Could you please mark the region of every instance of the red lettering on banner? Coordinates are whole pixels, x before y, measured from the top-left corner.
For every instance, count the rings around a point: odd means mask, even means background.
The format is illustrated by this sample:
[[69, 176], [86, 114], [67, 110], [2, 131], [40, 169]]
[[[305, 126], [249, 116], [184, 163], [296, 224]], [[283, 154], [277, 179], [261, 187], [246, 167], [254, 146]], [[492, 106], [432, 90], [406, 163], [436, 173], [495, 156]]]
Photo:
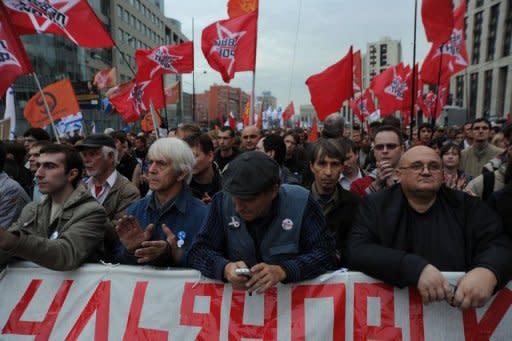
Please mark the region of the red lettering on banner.
[[100, 341], [101, 340], [108, 340], [109, 319], [110, 297], [111, 281], [101, 281], [99, 284], [72, 328], [65, 339], [66, 341], [77, 340], [94, 313], [96, 312], [96, 318], [94, 340]]
[[146, 289], [148, 285], [148, 281], [143, 281], [141, 282], [137, 282], [135, 287], [128, 318], [127, 325], [123, 339], [124, 341], [133, 340], [152, 340], [156, 341], [161, 340], [168, 340], [168, 332], [160, 330], [144, 328], [139, 327], [141, 313], [144, 302]]
[[7, 322], [2, 331], [3, 334], [25, 335], [35, 335], [34, 341], [39, 341], [48, 340], [52, 331], [57, 318], [69, 291], [73, 281], [69, 280], [64, 280], [57, 292], [42, 322], [30, 321], [22, 321], [21, 319], [36, 292], [42, 283], [42, 279], [33, 279], [20, 300], [11, 313]]
[[[354, 340], [366, 340], [370, 339], [377, 340], [402, 340], [402, 332], [400, 328], [395, 327], [394, 306], [394, 287], [383, 283], [354, 283]], [[376, 297], [380, 298], [381, 314], [381, 326], [369, 326], [367, 322], [368, 314], [368, 297]]]
[[422, 298], [417, 288], [409, 287], [409, 312], [410, 334], [410, 339], [417, 341], [424, 341], [425, 338], [424, 333], [423, 308]]
[[243, 322], [243, 318], [245, 309], [246, 291], [234, 290], [232, 295], [229, 328], [228, 332], [229, 334], [228, 340], [241, 340], [241, 338], [261, 339], [265, 341], [277, 340], [277, 292], [276, 288], [272, 288], [265, 291], [264, 296], [264, 326], [246, 325]]
[[[201, 327], [201, 329], [195, 340], [202, 341], [219, 340], [220, 335], [221, 315], [221, 308], [224, 288], [224, 284], [216, 284], [210, 283], [204, 284], [185, 283], [180, 312], [180, 325]], [[203, 296], [210, 297], [210, 308], [209, 312], [203, 313], [194, 313], [194, 303], [197, 296]]]
[[467, 310], [463, 312], [463, 316], [465, 340], [489, 340], [492, 335], [512, 304], [512, 292], [509, 288], [504, 288], [498, 292], [498, 293], [480, 321], [480, 322], [477, 321], [477, 317], [475, 309]]
[[291, 340], [305, 340], [305, 331], [306, 327], [305, 322], [305, 306], [304, 302], [306, 298], [333, 298], [334, 318], [333, 340], [345, 340], [345, 318], [346, 296], [346, 291], [345, 284], [338, 284], [310, 285], [303, 285], [295, 286], [292, 290], [292, 307], [291, 318], [292, 322], [291, 331]]

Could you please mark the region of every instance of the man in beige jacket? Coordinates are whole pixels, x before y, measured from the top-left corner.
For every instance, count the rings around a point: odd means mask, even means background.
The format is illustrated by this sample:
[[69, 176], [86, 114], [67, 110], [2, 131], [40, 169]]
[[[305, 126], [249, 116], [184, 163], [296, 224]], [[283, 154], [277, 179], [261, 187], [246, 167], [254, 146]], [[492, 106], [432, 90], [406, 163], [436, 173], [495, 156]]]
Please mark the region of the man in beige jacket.
[[13, 257], [21, 258], [54, 270], [64, 271], [76, 269], [86, 261], [97, 261], [101, 255], [103, 247], [103, 241], [107, 219], [105, 211], [101, 206], [82, 186], [78, 186], [83, 168], [83, 164], [79, 153], [73, 148], [62, 145], [50, 144], [41, 149], [36, 175], [41, 193], [48, 195], [39, 203], [32, 202], [24, 208], [19, 219], [7, 231], [0, 228], [0, 264], [5, 264]]

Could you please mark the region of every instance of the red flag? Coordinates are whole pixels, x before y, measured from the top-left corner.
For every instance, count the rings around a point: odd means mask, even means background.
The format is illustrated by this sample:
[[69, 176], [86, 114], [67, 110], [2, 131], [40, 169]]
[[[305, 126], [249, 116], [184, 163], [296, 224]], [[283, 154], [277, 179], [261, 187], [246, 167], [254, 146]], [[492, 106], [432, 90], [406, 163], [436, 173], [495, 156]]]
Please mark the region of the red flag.
[[176, 45], [164, 45], [156, 47], [152, 49], [137, 49], [135, 55], [138, 68], [136, 79], [139, 81], [151, 79], [155, 76], [160, 74], [169, 73], [179, 74], [192, 72], [194, 68], [194, 62], [193, 43], [191, 41]]
[[90, 48], [102, 48], [113, 47], [114, 43], [108, 32], [104, 28], [102, 23], [98, 18], [95, 13], [86, 0], [75, 0], [47, 1], [37, 0], [25, 1], [3, 0], [5, 6], [9, 16], [16, 30], [21, 34], [33, 34], [50, 33], [67, 37], [77, 45]]
[[[148, 112], [141, 121], [141, 127], [144, 132], [152, 132], [154, 129], [155, 131], [152, 113]], [[157, 125], [160, 127], [160, 126], [162, 122], [160, 115], [156, 114], [155, 117]]]
[[153, 104], [155, 110], [161, 108], [165, 105], [163, 93], [161, 75], [153, 79], [136, 83], [134, 80], [121, 84], [108, 94], [109, 99], [112, 104], [120, 114], [124, 121], [127, 123], [140, 119], [143, 113], [150, 111], [150, 100]]
[[234, 76], [235, 72], [244, 71], [254, 71], [256, 60], [257, 24], [257, 11], [231, 19], [218, 21], [205, 28], [202, 33], [202, 51], [210, 66], [215, 70], [221, 73], [224, 82], [229, 83]]
[[401, 63], [397, 65], [390, 67], [373, 79], [370, 86], [378, 100], [381, 117], [392, 114], [392, 113], [403, 109], [405, 100], [405, 96], [408, 89], [407, 76], [410, 71], [410, 69]]
[[[54, 121], [64, 117], [78, 113], [80, 110], [73, 88], [69, 79], [65, 79], [46, 86], [43, 90], [44, 95]], [[42, 128], [50, 124], [50, 120], [40, 92], [37, 92], [28, 102], [24, 109], [24, 115], [31, 127]]]
[[360, 122], [364, 122], [368, 116], [376, 110], [370, 91], [367, 89], [363, 95], [352, 101], [351, 100], [350, 106], [360, 121]]
[[236, 120], [232, 112], [230, 112], [228, 116], [228, 120], [227, 121], [228, 125], [231, 129], [235, 129], [236, 127]]
[[353, 54], [353, 88], [354, 92], [361, 92], [362, 90], [362, 68], [361, 51], [359, 50]]
[[429, 91], [423, 102], [422, 110], [425, 116], [436, 119], [440, 117], [442, 110], [446, 104], [447, 98], [448, 98], [449, 86], [445, 84], [441, 84], [438, 89], [438, 93], [436, 95], [433, 91]]
[[166, 104], [176, 104], [179, 102], [180, 94], [180, 81], [176, 81], [176, 82], [165, 88], [165, 94]]
[[453, 9], [453, 0], [423, 0], [421, 12], [422, 14], [422, 19], [428, 41], [434, 44], [443, 44], [449, 40], [454, 26]]
[[310, 135], [309, 133], [308, 140], [310, 142], [315, 142], [317, 141], [319, 136], [318, 132], [318, 128], [317, 119], [315, 118], [312, 125]]
[[98, 89], [110, 88], [116, 85], [117, 81], [116, 75], [116, 71], [115, 67], [111, 67], [113, 68], [106, 68], [96, 73], [94, 77], [93, 83], [97, 88]]
[[248, 13], [253, 12], [258, 10], [258, 0], [228, 0], [228, 5], [227, 3], [229, 19], [230, 18], [234, 18]]
[[317, 113], [319, 119], [322, 121], [330, 114], [339, 111], [342, 106], [343, 102], [353, 96], [353, 63], [352, 46], [349, 51], [340, 61], [317, 74], [309, 77], [306, 81], [308, 87], [311, 95], [311, 101]]
[[289, 104], [283, 112], [282, 114], [282, 118], [285, 122], [291, 119], [295, 114], [293, 101], [289, 103]]
[[0, 86], [0, 98], [2, 98], [6, 92], [7, 88], [21, 75], [30, 73], [32, 72], [32, 68], [25, 51], [24, 47], [16, 33], [12, 30], [12, 26], [8, 17], [2, 4], [0, 2]]
[[465, 0], [463, 0], [458, 8], [454, 11], [454, 27], [449, 41], [444, 44], [433, 44], [431, 49], [424, 61], [421, 70], [422, 80], [428, 84], [448, 83], [451, 76], [456, 73], [464, 69], [468, 66], [468, 56], [464, 36], [464, 26]]

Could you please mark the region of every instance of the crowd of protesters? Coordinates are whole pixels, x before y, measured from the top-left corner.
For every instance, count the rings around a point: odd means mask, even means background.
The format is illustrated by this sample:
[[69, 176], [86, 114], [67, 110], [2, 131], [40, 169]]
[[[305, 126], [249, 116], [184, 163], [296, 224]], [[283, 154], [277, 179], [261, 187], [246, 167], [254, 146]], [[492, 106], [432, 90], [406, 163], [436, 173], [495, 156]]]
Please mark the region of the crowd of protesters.
[[[482, 117], [458, 127], [436, 127], [426, 122], [411, 130], [401, 128], [399, 120], [390, 116], [363, 129], [359, 124], [347, 129], [340, 113], [326, 117], [318, 141], [308, 141], [308, 130], [279, 128], [263, 130], [251, 125], [238, 132], [227, 126], [206, 131], [194, 124], [184, 124], [158, 140], [154, 133], [127, 133], [110, 129], [101, 134], [66, 137], [57, 145], [43, 129], [31, 128], [13, 142], [0, 142], [0, 263], [5, 264], [14, 259], [25, 259], [55, 270], [72, 270], [87, 262], [98, 262], [196, 268], [206, 276], [231, 283], [235, 288], [261, 292], [276, 284], [306, 280], [341, 267], [364, 272], [393, 285], [417, 287], [425, 303], [442, 300], [464, 309], [484, 305], [491, 295], [507, 284], [512, 274], [512, 133], [512, 126], [494, 126]], [[460, 271], [466, 273], [455, 287], [445, 280], [441, 271]]]

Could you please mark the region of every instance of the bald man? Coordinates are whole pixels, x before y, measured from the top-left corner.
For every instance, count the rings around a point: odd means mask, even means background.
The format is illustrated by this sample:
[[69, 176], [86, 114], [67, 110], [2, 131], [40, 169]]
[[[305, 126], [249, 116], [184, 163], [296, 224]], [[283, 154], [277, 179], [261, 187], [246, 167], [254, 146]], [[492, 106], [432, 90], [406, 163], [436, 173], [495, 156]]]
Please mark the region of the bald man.
[[[482, 307], [495, 291], [508, 283], [512, 270], [512, 241], [504, 234], [496, 214], [478, 199], [443, 186], [442, 165], [439, 156], [429, 147], [417, 146], [404, 153], [395, 172], [401, 183], [366, 197], [362, 202], [348, 242], [348, 264], [351, 269], [361, 271], [398, 287], [417, 286], [425, 304], [443, 300], [462, 309]], [[457, 283], [449, 283], [440, 271], [454, 271], [467, 272]]]
[[256, 149], [256, 146], [261, 137], [261, 132], [259, 128], [253, 125], [252, 126], [248, 126], [243, 129], [241, 134], [242, 140], [242, 150], [245, 151], [252, 151]]

